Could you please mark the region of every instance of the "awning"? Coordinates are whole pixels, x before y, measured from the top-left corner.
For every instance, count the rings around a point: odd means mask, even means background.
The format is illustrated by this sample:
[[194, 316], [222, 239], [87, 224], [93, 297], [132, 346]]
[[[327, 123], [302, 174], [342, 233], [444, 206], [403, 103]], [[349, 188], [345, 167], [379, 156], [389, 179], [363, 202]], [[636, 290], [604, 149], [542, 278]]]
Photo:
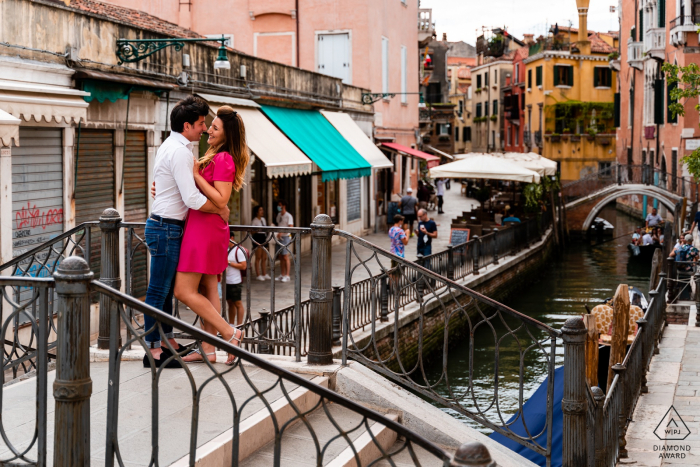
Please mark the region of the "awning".
[[521, 167], [505, 159], [489, 155], [474, 155], [476, 156], [470, 157], [429, 169], [431, 178], [453, 178], [486, 179], [516, 181], [530, 183], [535, 183], [540, 181], [540, 175], [536, 172]]
[[107, 73], [89, 70], [80, 70], [73, 76], [77, 80], [92, 79], [94, 80], [105, 81], [128, 84], [145, 88], [153, 88], [163, 90], [175, 90], [180, 89], [178, 85], [139, 77], [130, 75]]
[[425, 160], [429, 168], [437, 166], [440, 162], [440, 158], [418, 150], [395, 143], [381, 143], [381, 146], [394, 151], [413, 157]]
[[535, 153], [517, 153], [509, 152], [498, 156], [500, 156], [509, 161], [545, 176], [551, 176], [557, 174], [557, 164], [556, 162], [543, 157]]
[[355, 149], [349, 142], [345, 140], [327, 119], [317, 111], [285, 108], [262, 105], [262, 110], [277, 126], [284, 133], [321, 169], [323, 182], [341, 179], [349, 179], [370, 176], [372, 167]]
[[17, 146], [19, 146], [19, 127], [21, 120], [0, 109], [0, 146], [11, 147], [13, 142]]
[[83, 100], [84, 95], [89, 97], [89, 93], [67, 87], [38, 84], [23, 83], [6, 80], [0, 80], [0, 109], [18, 118], [28, 121], [33, 119], [37, 122], [44, 121], [48, 122], [55, 121], [60, 124], [63, 120], [67, 123], [85, 121], [88, 103]]
[[433, 147], [429, 145], [426, 147], [431, 151], [440, 156], [445, 157], [451, 160], [455, 160], [454, 156], [448, 154]]
[[375, 169], [394, 168], [393, 164], [377, 147], [347, 113], [328, 111], [322, 111], [320, 112], [335, 128], [355, 149]]
[[294, 176], [311, 173], [313, 169], [313, 162], [283, 134], [260, 110], [260, 106], [253, 101], [228, 97], [205, 94], [197, 94], [209, 103], [210, 109], [214, 115], [222, 105], [231, 105], [241, 116], [245, 124], [247, 144], [256, 157], [260, 158], [266, 166], [268, 178], [273, 178], [289, 176]]

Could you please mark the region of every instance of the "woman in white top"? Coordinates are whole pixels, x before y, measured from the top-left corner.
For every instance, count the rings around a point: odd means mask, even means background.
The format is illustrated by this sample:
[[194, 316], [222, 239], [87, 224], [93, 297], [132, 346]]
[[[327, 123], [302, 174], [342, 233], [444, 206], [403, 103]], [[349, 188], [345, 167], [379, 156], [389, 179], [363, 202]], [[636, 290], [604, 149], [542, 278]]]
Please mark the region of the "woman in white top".
[[[257, 274], [256, 279], [260, 281], [269, 280], [272, 278], [266, 272], [266, 264], [267, 258], [264, 250], [266, 246], [267, 236], [265, 233], [257, 233], [252, 236], [254, 243], [255, 258], [254, 263]], [[267, 223], [264, 217], [264, 209], [261, 204], [253, 209], [254, 218], [252, 220], [252, 226], [266, 227]]]

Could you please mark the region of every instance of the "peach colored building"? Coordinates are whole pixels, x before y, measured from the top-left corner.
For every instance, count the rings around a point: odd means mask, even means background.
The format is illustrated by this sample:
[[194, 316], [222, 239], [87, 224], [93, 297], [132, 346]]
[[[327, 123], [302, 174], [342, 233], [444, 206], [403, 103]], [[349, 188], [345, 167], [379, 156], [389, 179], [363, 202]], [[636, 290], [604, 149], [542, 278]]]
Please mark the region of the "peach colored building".
[[[683, 66], [700, 61], [700, 50], [696, 25], [700, 20], [700, 2], [696, 0], [622, 0], [621, 19], [621, 55], [618, 63], [612, 62], [620, 67], [619, 80], [620, 104], [620, 126], [617, 136], [617, 159], [619, 163], [631, 165], [647, 165], [650, 183], [665, 185], [680, 194], [684, 184], [677, 177], [688, 176], [680, 160], [700, 144], [698, 125], [697, 99], [688, 100], [685, 104], [686, 116], [673, 117], [668, 111], [669, 97], [669, 86], [661, 69], [664, 63], [671, 63]], [[649, 207], [655, 204], [654, 200], [639, 196], [622, 201], [638, 213], [645, 213]], [[695, 200], [695, 191], [683, 194]]]
[[[228, 35], [232, 48], [251, 55], [342, 78], [345, 83], [367, 89], [374, 93], [417, 93], [380, 99], [374, 105], [374, 118], [367, 114], [364, 129], [379, 141], [391, 141], [407, 146], [415, 146], [418, 126], [419, 55], [418, 50], [419, 12], [417, 0], [357, 0], [343, 2], [331, 0], [107, 0], [113, 3], [141, 10], [206, 35]], [[409, 182], [397, 174], [402, 173], [402, 157], [395, 157], [395, 177], [393, 181], [387, 180], [395, 193], [404, 190]], [[415, 189], [417, 170], [412, 170], [411, 183]], [[414, 168], [420, 164], [409, 164]]]

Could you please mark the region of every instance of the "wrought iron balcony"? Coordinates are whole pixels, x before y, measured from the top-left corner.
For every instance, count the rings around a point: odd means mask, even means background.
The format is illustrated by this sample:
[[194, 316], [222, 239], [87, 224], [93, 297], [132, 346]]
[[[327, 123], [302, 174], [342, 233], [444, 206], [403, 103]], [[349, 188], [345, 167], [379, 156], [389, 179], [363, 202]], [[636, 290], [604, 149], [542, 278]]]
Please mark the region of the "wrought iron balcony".
[[697, 33], [699, 27], [696, 23], [700, 21], [700, 18], [689, 15], [680, 14], [680, 16], [670, 21], [670, 40], [671, 44], [677, 47], [687, 45], [687, 33]]
[[643, 46], [642, 42], [633, 41], [632, 38], [628, 39], [627, 57], [627, 61], [630, 67], [636, 68], [642, 71], [643, 67]]
[[535, 146], [538, 147], [542, 147], [542, 132], [540, 131], [536, 131], [534, 132], [534, 136]]
[[523, 134], [523, 142], [525, 146], [530, 147], [533, 145], [532, 142], [532, 135], [530, 131], [524, 129]]
[[649, 28], [644, 35], [644, 45], [643, 50], [646, 54], [663, 60], [665, 56], [666, 36], [666, 28]]

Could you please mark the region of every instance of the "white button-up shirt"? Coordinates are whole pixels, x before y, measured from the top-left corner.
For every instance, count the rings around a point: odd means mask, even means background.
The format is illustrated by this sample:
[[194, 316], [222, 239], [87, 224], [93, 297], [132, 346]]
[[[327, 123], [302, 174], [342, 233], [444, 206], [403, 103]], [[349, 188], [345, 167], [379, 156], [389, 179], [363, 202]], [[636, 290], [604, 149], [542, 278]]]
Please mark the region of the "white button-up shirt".
[[192, 150], [193, 144], [186, 138], [182, 134], [172, 131], [170, 135], [163, 143], [158, 150], [155, 158], [154, 179], [156, 187], [156, 197], [152, 206], [152, 213], [164, 218], [184, 220], [189, 209], [199, 210], [208, 200], [197, 188], [193, 176], [194, 163]]

